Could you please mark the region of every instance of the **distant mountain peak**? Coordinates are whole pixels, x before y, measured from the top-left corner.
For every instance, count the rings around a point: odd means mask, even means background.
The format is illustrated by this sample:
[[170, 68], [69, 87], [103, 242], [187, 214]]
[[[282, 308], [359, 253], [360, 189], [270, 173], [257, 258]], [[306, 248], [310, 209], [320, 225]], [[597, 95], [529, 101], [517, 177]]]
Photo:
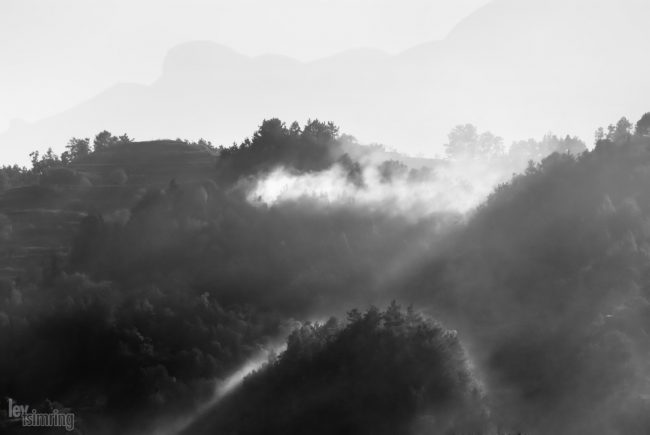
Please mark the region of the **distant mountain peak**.
[[250, 58], [235, 51], [227, 46], [210, 41], [193, 41], [178, 45], [169, 50], [163, 62], [163, 71], [164, 75], [187, 71], [197, 72], [198, 71], [211, 71], [226, 67], [241, 66], [251, 61]]

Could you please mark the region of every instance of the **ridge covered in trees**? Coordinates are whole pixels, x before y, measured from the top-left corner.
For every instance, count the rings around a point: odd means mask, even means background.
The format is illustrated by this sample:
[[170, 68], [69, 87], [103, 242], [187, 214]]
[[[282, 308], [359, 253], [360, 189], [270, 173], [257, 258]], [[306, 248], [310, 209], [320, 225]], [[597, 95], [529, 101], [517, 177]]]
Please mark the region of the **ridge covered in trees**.
[[[318, 173], [338, 164], [359, 177], [359, 189], [363, 189], [366, 150], [328, 123], [286, 126], [277, 120], [266, 120], [250, 140], [229, 148], [178, 141], [123, 143], [113, 135], [104, 149], [84, 139], [71, 141], [65, 160], [50, 153], [35, 155], [32, 169], [9, 167], [1, 171], [10, 181], [0, 197], [0, 260], [8, 264], [0, 276], [0, 395], [40, 409], [72, 409], [84, 433], [139, 433], [192, 411], [211, 396], [215, 381], [228, 377], [267, 343], [284, 335], [295, 319], [304, 325], [289, 337], [288, 349], [206, 417], [204, 429], [231, 428], [257, 434], [264, 423], [280, 430], [340, 430], [358, 434], [388, 426], [393, 432], [440, 430], [477, 433], [583, 433], [644, 434], [650, 427], [648, 402], [650, 307], [648, 256], [650, 249], [650, 114], [634, 124], [623, 119], [597, 135], [594, 149], [586, 152], [576, 139], [550, 136], [505, 150], [494, 135], [479, 134], [475, 128], [461, 128], [450, 135], [449, 148], [490, 150], [490, 166], [512, 168], [505, 163], [515, 159], [524, 166], [471, 213], [443, 212], [406, 216], [350, 202], [327, 207], [308, 197], [261, 206], [249, 201], [239, 182], [283, 166], [296, 173]], [[416, 168], [382, 156], [376, 163], [386, 188]], [[386, 310], [352, 311], [347, 322], [306, 322], [374, 304]], [[255, 417], [238, 404], [249, 400], [276, 412]], [[19, 250], [46, 240], [62, 244], [61, 250]], [[451, 153], [448, 160], [477, 161], [481, 153]], [[393, 298], [416, 308], [406, 312], [389, 303]], [[328, 412], [334, 416], [326, 426], [313, 416]], [[396, 405], [381, 400], [394, 394], [404, 398]], [[553, 154], [527, 166], [528, 156]], [[445, 328], [420, 316], [421, 311], [441, 321]], [[70, 170], [76, 178], [68, 180], [58, 169]], [[21, 270], [28, 257], [40, 259]], [[17, 429], [2, 419], [3, 431]]]
[[473, 379], [456, 332], [447, 330], [410, 309], [404, 310], [394, 302], [383, 311], [373, 308], [363, 312], [351, 310], [345, 323], [333, 318], [322, 324], [304, 324], [289, 335], [286, 350], [244, 381], [243, 387], [221, 405], [218, 413], [189, 428], [185, 433], [294, 434], [369, 434], [426, 433], [433, 429], [437, 433], [477, 433], [488, 428], [488, 418], [479, 385]]

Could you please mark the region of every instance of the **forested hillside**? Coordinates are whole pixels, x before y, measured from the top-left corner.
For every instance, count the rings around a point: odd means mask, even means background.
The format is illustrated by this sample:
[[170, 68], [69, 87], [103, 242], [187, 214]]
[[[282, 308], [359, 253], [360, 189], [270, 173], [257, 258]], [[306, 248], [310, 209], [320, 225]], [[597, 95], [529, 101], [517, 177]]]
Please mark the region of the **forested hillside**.
[[575, 433], [642, 434], [648, 431], [650, 296], [650, 114], [634, 125], [624, 118], [598, 133], [591, 152], [577, 138], [552, 136], [519, 142], [506, 149], [500, 137], [465, 124], [450, 133], [444, 160], [404, 158], [379, 147], [362, 145], [330, 123], [310, 121], [303, 126], [267, 119], [250, 138], [228, 148], [176, 140], [141, 142], [103, 132], [93, 139], [72, 139], [63, 156], [32, 154], [32, 168], [5, 167], [0, 172], [0, 395], [44, 409], [72, 409], [82, 433], [148, 433], [190, 414], [212, 397], [215, 388], [269, 343], [287, 340], [287, 349], [208, 411], [195, 428], [206, 433]]
[[305, 324], [288, 337], [286, 350], [256, 374], [245, 381], [241, 389], [220, 406], [220, 410], [205, 421], [190, 428], [186, 433], [229, 433], [252, 434], [268, 433], [299, 434], [307, 433], [316, 434], [348, 433], [361, 434], [427, 433], [435, 426], [438, 433], [476, 433], [489, 429], [488, 411], [484, 404], [480, 386], [472, 376], [456, 332], [447, 330], [409, 309], [405, 311], [393, 302], [384, 312], [373, 308], [363, 313], [355, 310], [350, 312], [345, 323], [333, 318], [322, 324]]

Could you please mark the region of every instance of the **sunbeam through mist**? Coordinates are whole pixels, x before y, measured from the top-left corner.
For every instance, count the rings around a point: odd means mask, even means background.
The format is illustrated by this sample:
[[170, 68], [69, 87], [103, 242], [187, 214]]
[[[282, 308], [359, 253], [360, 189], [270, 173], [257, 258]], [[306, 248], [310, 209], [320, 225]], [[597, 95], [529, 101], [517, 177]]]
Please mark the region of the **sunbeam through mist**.
[[270, 344], [259, 351], [247, 360], [230, 375], [223, 379], [216, 381], [213, 395], [210, 399], [203, 403], [190, 414], [170, 423], [165, 423], [149, 434], [151, 435], [180, 435], [205, 414], [216, 406], [229, 394], [239, 387], [245, 378], [249, 375], [262, 367], [269, 359], [270, 355], [277, 355], [283, 352], [286, 348], [286, 343], [283, 341], [275, 344]]

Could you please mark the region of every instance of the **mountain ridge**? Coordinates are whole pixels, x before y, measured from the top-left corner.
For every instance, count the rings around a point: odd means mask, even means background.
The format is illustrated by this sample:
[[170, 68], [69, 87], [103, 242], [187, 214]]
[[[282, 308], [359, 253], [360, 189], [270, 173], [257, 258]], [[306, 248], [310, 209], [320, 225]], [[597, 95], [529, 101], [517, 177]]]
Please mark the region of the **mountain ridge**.
[[[469, 122], [490, 128], [508, 141], [542, 135], [549, 131], [591, 138], [592, 128], [626, 113], [635, 118], [643, 113], [644, 99], [650, 97], [650, 85], [645, 82], [650, 68], [640, 54], [638, 43], [650, 37], [647, 26], [638, 25], [650, 11], [649, 6], [635, 0], [627, 0], [624, 5], [603, 1], [592, 3], [579, 0], [552, 3], [544, 7], [528, 1], [525, 7], [508, 0], [493, 1], [461, 21], [444, 40], [425, 43], [394, 55], [371, 49], [355, 49], [314, 61], [300, 62], [285, 56], [267, 55], [249, 57], [214, 42], [202, 41], [181, 44], [171, 49], [165, 57], [159, 78], [149, 85], [122, 85], [107, 90], [60, 114], [0, 133], [0, 157], [19, 147], [21, 156], [31, 149], [64, 143], [70, 136], [87, 135], [106, 129], [144, 139], [167, 137], [207, 138], [220, 145], [242, 140], [262, 118], [278, 117], [285, 119], [336, 119], [344, 131], [354, 131], [364, 143], [382, 143], [408, 154], [436, 155], [452, 126]], [[527, 24], [538, 11], [545, 17], [536, 27]], [[630, 105], [628, 97], [633, 91], [640, 96]]]

